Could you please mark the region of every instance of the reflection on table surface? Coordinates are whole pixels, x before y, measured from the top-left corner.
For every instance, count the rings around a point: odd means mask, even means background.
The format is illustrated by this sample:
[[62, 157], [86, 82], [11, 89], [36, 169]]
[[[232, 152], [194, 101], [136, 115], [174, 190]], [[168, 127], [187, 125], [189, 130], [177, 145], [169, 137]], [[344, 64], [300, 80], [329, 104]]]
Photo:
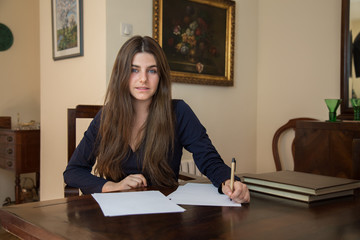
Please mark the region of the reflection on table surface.
[[[9, 206], [0, 210], [0, 221], [2, 226], [15, 234], [24, 238], [35, 237], [42, 239], [157, 239], [236, 239], [240, 238], [247, 239], [268, 239], [271, 235], [271, 239], [360, 239], [360, 196], [351, 196], [317, 202], [310, 204], [253, 192], [251, 192], [251, 204], [245, 204], [241, 207], [219, 207], [180, 205], [187, 210], [182, 213], [154, 214], [138, 215], [115, 217], [105, 217], [97, 203], [90, 195]], [[175, 189], [160, 189], [166, 196]]]

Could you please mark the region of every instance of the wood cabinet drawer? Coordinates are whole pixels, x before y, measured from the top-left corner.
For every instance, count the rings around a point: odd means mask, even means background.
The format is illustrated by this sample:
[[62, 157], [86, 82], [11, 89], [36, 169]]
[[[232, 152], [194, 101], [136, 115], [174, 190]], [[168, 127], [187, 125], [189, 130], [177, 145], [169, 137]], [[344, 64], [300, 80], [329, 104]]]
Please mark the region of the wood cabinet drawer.
[[15, 163], [14, 159], [4, 158], [6, 157], [0, 157], [0, 168], [7, 169], [11, 170], [15, 168]]
[[10, 132], [5, 134], [4, 133], [0, 133], [0, 144], [5, 144], [14, 143], [15, 141], [15, 134], [14, 134]]
[[13, 144], [0, 144], [0, 157], [4, 158], [8, 158], [15, 159], [15, 145]]

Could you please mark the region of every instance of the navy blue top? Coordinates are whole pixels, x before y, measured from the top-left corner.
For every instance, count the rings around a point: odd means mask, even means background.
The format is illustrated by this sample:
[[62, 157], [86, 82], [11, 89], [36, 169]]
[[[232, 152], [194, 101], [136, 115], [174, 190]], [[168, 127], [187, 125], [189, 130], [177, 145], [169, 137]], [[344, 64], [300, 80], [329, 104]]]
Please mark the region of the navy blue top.
[[[176, 121], [175, 141], [174, 154], [169, 163], [178, 179], [181, 158], [184, 148], [193, 154], [193, 158], [199, 170], [210, 179], [213, 184], [218, 187], [226, 180], [230, 178], [231, 169], [224, 163], [208, 136], [204, 127], [189, 106], [182, 100], [172, 100]], [[86, 194], [101, 192], [103, 186], [108, 180], [96, 176], [91, 173], [92, 168], [96, 161], [96, 157], [93, 150], [100, 125], [100, 111], [90, 124], [81, 141], [74, 152], [63, 174], [65, 182], [70, 186], [80, 188], [83, 193]], [[132, 152], [129, 146], [130, 156], [124, 164], [123, 170], [126, 175], [142, 173], [142, 167], [136, 159], [136, 154]]]

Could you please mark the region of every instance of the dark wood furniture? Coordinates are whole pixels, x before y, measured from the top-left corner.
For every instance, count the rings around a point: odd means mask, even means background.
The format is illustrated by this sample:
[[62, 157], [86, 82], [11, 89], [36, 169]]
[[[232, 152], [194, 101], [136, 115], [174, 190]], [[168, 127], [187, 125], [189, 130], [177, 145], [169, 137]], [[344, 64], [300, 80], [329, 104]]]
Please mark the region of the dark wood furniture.
[[360, 179], [360, 122], [351, 121], [333, 122], [307, 121], [298, 121], [296, 126], [295, 141], [295, 155], [294, 170], [299, 171], [325, 175], [356, 179]]
[[0, 129], [0, 168], [10, 170], [15, 172], [15, 199], [16, 203], [21, 203], [21, 197], [20, 174], [27, 173], [36, 172], [36, 188], [39, 189], [40, 165], [40, 130], [20, 130], [4, 129]]
[[[325, 239], [329, 240], [348, 239], [360, 239], [360, 197], [352, 196], [318, 202], [313, 204], [309, 204], [258, 193], [251, 192], [251, 203], [238, 208], [182, 205], [186, 210], [182, 213], [152, 214], [113, 217], [105, 217], [96, 201], [89, 195], [10, 206], [0, 209], [0, 224], [8, 231], [24, 239], [270, 239]], [[174, 189], [161, 189], [163, 193], [167, 195]]]
[[68, 138], [68, 159], [69, 161], [76, 147], [76, 119], [83, 118], [81, 119], [88, 118], [94, 118], [101, 108], [103, 106], [99, 105], [77, 105], [76, 108], [71, 108], [67, 109], [67, 116]]
[[[291, 119], [285, 124], [280, 127], [275, 133], [273, 137], [272, 146], [272, 150], [275, 164], [276, 168], [276, 171], [280, 171], [283, 170], [279, 153], [279, 144], [281, 136], [288, 131], [291, 130], [295, 131], [297, 121], [306, 120], [315, 120], [317, 119], [301, 117], [303, 118], [295, 118]], [[291, 146], [291, 150], [293, 158], [294, 158], [294, 141], [293, 141]]]
[[[67, 109], [67, 119], [68, 139], [67, 143], [68, 153], [68, 161], [69, 161], [76, 147], [76, 119], [83, 119], [90, 118], [88, 119], [94, 118], [101, 108], [103, 106], [99, 105], [77, 105], [76, 108], [71, 108]], [[79, 189], [66, 185], [65, 184], [64, 192], [64, 196], [66, 197], [79, 195]]]
[[4, 128], [9, 129], [11, 128], [11, 117], [3, 116], [5, 117], [0, 117], [0, 128]]
[[[350, 90], [351, 86], [349, 83], [349, 79], [351, 75], [352, 55], [352, 42], [350, 28], [350, 0], [342, 0], [341, 29], [341, 47], [340, 51], [341, 55], [340, 78], [340, 96], [342, 100], [340, 109], [341, 113], [338, 119], [346, 119], [348, 120], [353, 119], [353, 109], [350, 105], [349, 99], [351, 99]], [[356, 34], [355, 32], [351, 34]]]

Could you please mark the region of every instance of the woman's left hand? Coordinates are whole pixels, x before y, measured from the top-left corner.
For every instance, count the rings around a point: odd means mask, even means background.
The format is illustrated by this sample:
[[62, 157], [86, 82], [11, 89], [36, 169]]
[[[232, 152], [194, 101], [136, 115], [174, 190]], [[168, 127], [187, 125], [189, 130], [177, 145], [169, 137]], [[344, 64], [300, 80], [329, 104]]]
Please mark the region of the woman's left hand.
[[233, 192], [231, 191], [230, 186], [230, 179], [225, 181], [225, 184], [222, 185], [222, 192], [227, 195], [228, 195], [230, 199], [237, 203], [246, 203], [250, 202], [250, 194], [248, 189], [246, 185], [239, 181], [235, 181], [234, 183]]

